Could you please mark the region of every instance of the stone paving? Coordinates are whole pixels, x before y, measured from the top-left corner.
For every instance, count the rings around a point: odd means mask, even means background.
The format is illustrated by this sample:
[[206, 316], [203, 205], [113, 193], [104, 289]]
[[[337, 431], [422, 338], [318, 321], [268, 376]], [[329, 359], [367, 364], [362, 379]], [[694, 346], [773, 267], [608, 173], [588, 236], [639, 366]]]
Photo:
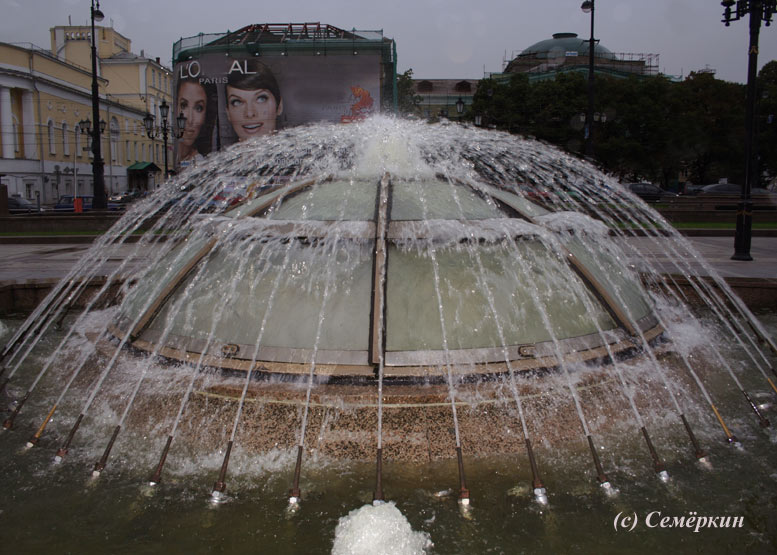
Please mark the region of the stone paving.
[[[753, 237], [750, 251], [753, 261], [735, 261], [730, 259], [734, 253], [734, 238], [730, 237], [685, 237], [702, 256], [706, 262], [724, 278], [746, 278], [777, 279], [777, 237]], [[678, 273], [675, 265], [665, 253], [667, 239], [661, 239], [657, 246], [655, 239], [641, 237], [627, 239], [637, 251], [648, 257], [658, 256], [656, 262], [660, 268], [669, 273]], [[700, 261], [692, 260], [686, 260], [696, 275], [708, 275], [709, 273]], [[633, 261], [639, 267], [642, 261]]]
[[[0, 244], [0, 283], [22, 283], [32, 280], [49, 280], [62, 278], [91, 246], [87, 243], [53, 244]], [[686, 237], [711, 266], [724, 277], [777, 279], [777, 237], [752, 237], [751, 254], [754, 260], [747, 262], [730, 260], [734, 250], [733, 237]], [[658, 245], [651, 238], [632, 238], [627, 239], [641, 255], [631, 260], [639, 267], [645, 257], [657, 257], [656, 262], [669, 273], [677, 273], [676, 267], [663, 252], [666, 239], [661, 239]], [[135, 248], [134, 244], [119, 246], [103, 267], [102, 275], [107, 275]], [[697, 275], [708, 275], [707, 271], [699, 261], [687, 260]]]
[[[42, 281], [56, 280], [66, 276], [75, 263], [81, 259], [90, 247], [89, 243], [72, 244], [0, 244], [0, 284], [15, 283], [24, 283], [31, 280]], [[136, 245], [131, 244], [119, 246], [103, 266], [98, 274], [107, 275], [122, 263], [125, 257], [131, 253]]]

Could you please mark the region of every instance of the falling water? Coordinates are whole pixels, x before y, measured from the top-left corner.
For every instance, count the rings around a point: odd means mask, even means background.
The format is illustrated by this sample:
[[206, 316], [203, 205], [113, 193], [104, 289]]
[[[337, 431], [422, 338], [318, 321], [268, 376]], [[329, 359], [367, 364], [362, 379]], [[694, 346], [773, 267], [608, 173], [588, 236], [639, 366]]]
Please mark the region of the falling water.
[[[242, 532], [274, 550], [297, 544], [312, 552], [408, 551], [471, 552], [533, 550], [562, 551], [587, 529], [597, 528], [605, 542], [653, 551], [673, 544], [664, 535], [609, 536], [615, 506], [644, 512], [664, 505], [676, 511], [749, 511], [768, 516], [774, 477], [774, 442], [741, 409], [742, 392], [762, 425], [774, 405], [773, 323], [762, 323], [665, 220], [589, 164], [535, 141], [477, 129], [375, 118], [352, 126], [312, 126], [284, 131], [264, 141], [234, 145], [170, 180], [155, 195], [134, 205], [9, 337], [2, 352], [3, 395], [11, 415], [3, 437], [3, 491], [34, 505], [27, 491], [51, 487], [51, 506], [31, 517], [24, 506], [0, 505], [0, 521], [47, 519], [75, 501], [71, 515], [107, 507], [120, 521], [178, 539], [177, 548], [192, 546], [192, 539], [173, 532], [184, 527], [222, 548]], [[216, 491], [223, 484], [233, 443], [231, 502], [205, 514], [200, 491], [224, 455]], [[639, 459], [633, 424], [641, 429], [656, 462], [671, 468], [675, 490], [656, 488]], [[163, 495], [138, 499], [138, 488], [165, 443], [152, 482], [159, 483], [168, 452], [190, 457], [159, 485]], [[74, 306], [118, 248], [139, 230], [147, 230], [76, 315]], [[67, 488], [104, 445], [111, 436], [100, 463], [99, 497]], [[306, 492], [290, 527], [281, 502], [293, 467], [296, 500], [304, 452]], [[678, 446], [686, 430], [700, 455], [686, 413], [714, 464], [703, 473]], [[600, 481], [611, 476], [621, 492], [617, 502], [602, 500], [585, 462], [589, 445]], [[471, 487], [477, 510], [462, 522], [449, 483], [457, 465], [462, 497]], [[388, 503], [368, 506], [374, 448]], [[687, 296], [663, 265], [666, 258], [704, 305], [700, 310], [682, 305]], [[747, 449], [733, 452], [711, 431], [719, 422], [731, 441], [726, 417]], [[52, 441], [72, 452], [48, 486]], [[771, 540], [754, 519], [747, 532], [758, 549]], [[629, 239], [644, 235], [655, 255], [642, 258]], [[15, 447], [34, 430], [35, 448], [20, 458]], [[532, 495], [547, 482], [549, 503], [531, 503]], [[387, 192], [385, 230], [378, 229], [382, 190]], [[104, 465], [120, 430], [115, 465], [107, 472]], [[249, 512], [259, 510], [249, 532], [238, 516]], [[683, 337], [679, 317], [697, 333], [705, 339]], [[724, 506], [696, 494], [713, 488]], [[655, 454], [646, 427], [660, 440], [661, 459]], [[711, 280], [698, 279], [690, 260], [701, 265]], [[96, 552], [120, 548], [107, 541], [94, 543]], [[702, 542], [715, 547], [722, 536], [713, 531]], [[670, 425], [666, 413], [682, 419], [685, 430]], [[607, 455], [608, 476], [601, 468], [597, 452]], [[532, 443], [544, 470], [540, 481]], [[379, 251], [384, 263], [369, 271]], [[21, 525], [10, 536], [25, 539]]]

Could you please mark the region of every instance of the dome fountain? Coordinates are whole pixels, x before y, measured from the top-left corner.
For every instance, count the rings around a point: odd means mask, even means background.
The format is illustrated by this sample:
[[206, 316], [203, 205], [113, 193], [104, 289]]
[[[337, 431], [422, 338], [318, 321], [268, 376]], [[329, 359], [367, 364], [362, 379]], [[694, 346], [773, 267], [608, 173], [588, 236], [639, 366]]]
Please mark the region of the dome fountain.
[[[661, 481], [669, 480], [666, 456], [649, 432], [650, 422], [681, 430], [693, 461], [708, 462], [706, 439], [717, 426], [725, 443], [739, 444], [718, 401], [722, 391], [739, 391], [742, 406], [762, 429], [770, 426], [761, 399], [775, 393], [772, 339], [766, 329], [720, 277], [698, 278], [688, 262], [700, 257], [659, 215], [590, 165], [536, 141], [453, 125], [432, 126], [378, 118], [351, 126], [310, 126], [287, 131], [263, 141], [235, 145], [171, 180], [153, 196], [132, 206], [10, 338], [3, 351], [2, 388], [15, 399], [4, 428], [17, 428], [22, 414], [37, 422], [26, 446], [57, 440], [60, 463], [77, 443], [81, 426], [104, 438], [92, 471], [95, 477], [104, 472], [121, 432], [142, 435], [154, 459], [149, 482], [158, 485], [176, 448], [221, 456], [211, 499], [224, 499], [233, 449], [264, 454], [277, 449], [294, 453], [288, 500], [291, 507], [299, 507], [306, 458], [373, 462], [375, 503], [384, 501], [383, 461], [456, 460], [458, 502], [466, 513], [471, 498], [464, 467], [488, 456], [506, 456], [529, 471], [534, 498], [542, 507], [549, 502], [542, 471], [555, 464], [536, 453], [585, 443], [592, 474], [606, 492], [614, 492], [602, 454], [606, 436], [631, 430], [640, 438], [642, 453]], [[722, 326], [732, 345], [689, 345], [681, 330], [688, 326]], [[127, 254], [106, 279], [88, 291], [104, 265], [121, 247]], [[640, 256], [631, 239], [650, 241], [655, 257]], [[730, 348], [742, 353], [748, 369], [730, 360]], [[702, 305], [710, 325], [686, 306]], [[672, 262], [668, 269], [659, 264], [659, 254]]]

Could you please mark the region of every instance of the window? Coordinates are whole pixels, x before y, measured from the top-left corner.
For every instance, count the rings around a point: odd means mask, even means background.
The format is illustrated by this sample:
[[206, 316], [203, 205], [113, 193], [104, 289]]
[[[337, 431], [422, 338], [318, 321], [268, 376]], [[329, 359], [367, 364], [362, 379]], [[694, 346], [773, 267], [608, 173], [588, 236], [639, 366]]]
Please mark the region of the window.
[[472, 90], [471, 85], [468, 81], [461, 81], [457, 83], [456, 83], [454, 87], [454, 91], [459, 92], [469, 93]]
[[70, 156], [69, 133], [68, 126], [66, 122], [63, 122], [62, 125], [63, 149], [64, 156]]
[[81, 144], [81, 133], [80, 128], [77, 124], [74, 131], [75, 137], [75, 152], [76, 156], [81, 157], [83, 150]]
[[125, 142], [125, 147], [126, 161], [130, 161], [131, 158], [130, 157], [131, 152], [130, 151], [130, 142], [131, 141], [127, 140]]
[[56, 154], [56, 146], [54, 132], [54, 124], [52, 120], [49, 120], [47, 124], [48, 132], [49, 151], [52, 155]]
[[20, 151], [20, 138], [19, 134], [20, 132], [20, 128], [19, 123], [17, 117], [13, 114], [13, 134], [14, 152], [19, 153]]
[[118, 161], [119, 157], [119, 142], [120, 128], [118, 120], [112, 116], [110, 124], [110, 138], [111, 160], [114, 164]]

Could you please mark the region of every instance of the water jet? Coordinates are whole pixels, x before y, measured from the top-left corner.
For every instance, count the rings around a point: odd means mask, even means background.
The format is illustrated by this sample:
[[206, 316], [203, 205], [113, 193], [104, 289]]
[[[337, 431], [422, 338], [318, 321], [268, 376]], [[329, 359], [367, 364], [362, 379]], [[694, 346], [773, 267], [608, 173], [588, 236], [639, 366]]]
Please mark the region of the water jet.
[[[506, 480], [527, 484], [524, 497], [537, 507], [563, 505], [567, 481], [581, 481], [602, 497], [627, 496], [635, 475], [690, 482], [684, 467], [699, 468], [712, 458], [730, 460], [721, 445], [738, 441], [725, 421], [733, 422], [742, 441], [774, 449], [760, 429], [772, 409], [751, 392], [774, 394], [766, 368], [773, 370], [767, 329], [712, 270], [710, 283], [693, 275], [687, 261], [699, 256], [659, 215], [587, 163], [533, 140], [460, 126], [420, 124], [377, 118], [350, 126], [313, 126], [284, 131], [263, 141], [242, 143], [213, 155], [165, 184], [156, 194], [136, 204], [9, 338], [3, 352], [5, 387], [21, 391], [3, 441], [12, 441], [19, 427], [42, 452], [64, 437], [55, 459], [98, 460], [91, 470], [106, 478], [132, 468], [154, 487], [175, 488], [189, 461], [208, 474], [210, 500], [225, 509], [240, 504], [229, 492], [250, 486], [248, 457], [286, 456], [273, 491], [297, 518], [320, 503], [326, 480], [315, 480], [333, 464], [366, 465], [364, 503], [380, 508], [405, 495], [398, 464], [439, 465], [431, 482], [447, 484], [463, 515], [479, 522], [485, 492], [494, 492], [482, 470], [497, 457]], [[69, 304], [114, 250], [150, 219], [155, 222], [79, 314]], [[674, 273], [685, 276], [704, 307], [689, 309], [684, 293], [651, 256], [642, 256], [629, 241], [638, 230], [673, 261]], [[527, 196], [524, 183], [550, 192], [540, 200]], [[235, 203], [213, 209], [212, 198], [231, 194]], [[737, 332], [723, 343], [716, 327]], [[724, 472], [726, 465], [716, 463], [710, 474]], [[121, 459], [107, 470], [110, 453]]]

